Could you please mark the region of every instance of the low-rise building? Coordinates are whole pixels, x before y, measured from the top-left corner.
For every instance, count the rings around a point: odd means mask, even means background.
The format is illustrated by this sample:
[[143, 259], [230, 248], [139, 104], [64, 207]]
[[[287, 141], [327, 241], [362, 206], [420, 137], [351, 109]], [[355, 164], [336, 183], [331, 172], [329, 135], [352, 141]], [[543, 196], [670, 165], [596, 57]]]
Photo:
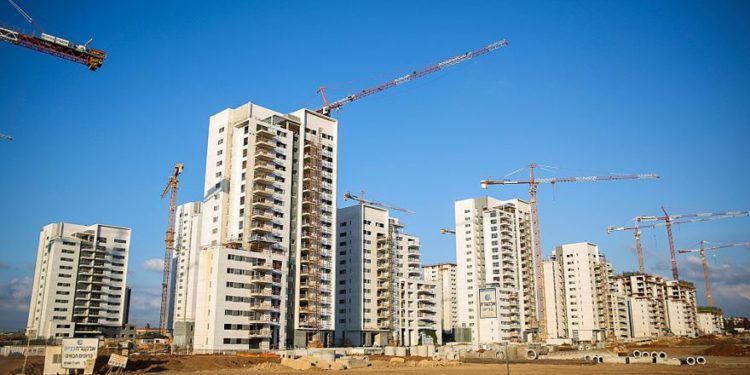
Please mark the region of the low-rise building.
[[698, 320], [698, 332], [703, 335], [718, 334], [722, 334], [724, 331], [724, 317], [721, 309], [715, 307], [703, 306], [697, 308], [698, 314], [697, 318]]

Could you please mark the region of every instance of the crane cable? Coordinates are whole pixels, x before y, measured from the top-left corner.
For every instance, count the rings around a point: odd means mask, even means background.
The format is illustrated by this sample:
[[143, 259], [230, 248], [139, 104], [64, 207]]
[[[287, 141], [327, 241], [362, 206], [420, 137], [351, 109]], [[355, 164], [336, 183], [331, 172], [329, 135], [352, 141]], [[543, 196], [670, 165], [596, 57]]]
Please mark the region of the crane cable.
[[39, 25], [34, 22], [31, 16], [27, 13], [17, 4], [12, 0], [8, 0], [8, 1], [18, 12], [23, 17], [38, 31], [41, 33], [43, 31]]

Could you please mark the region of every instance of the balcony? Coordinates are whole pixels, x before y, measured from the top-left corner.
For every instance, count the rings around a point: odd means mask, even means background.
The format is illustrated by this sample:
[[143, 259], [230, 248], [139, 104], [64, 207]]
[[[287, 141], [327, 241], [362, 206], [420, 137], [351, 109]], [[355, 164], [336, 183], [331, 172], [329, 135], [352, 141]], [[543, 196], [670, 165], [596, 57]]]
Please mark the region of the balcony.
[[261, 329], [259, 330], [252, 330], [248, 332], [248, 337], [252, 339], [255, 338], [261, 338], [259, 339], [267, 338], [271, 338], [272, 336], [272, 331], [269, 329]]
[[254, 166], [254, 170], [259, 172], [262, 173], [271, 173], [275, 172], [275, 164], [264, 162], [256, 162]]
[[273, 153], [261, 148], [258, 148], [255, 153], [255, 156], [258, 160], [271, 161], [275, 160], [276, 155]]
[[[253, 181], [258, 184], [271, 185], [275, 184], [275, 177], [267, 173], [259, 173], [254, 175]], [[260, 191], [254, 188], [254, 193], [271, 195], [275, 192], [273, 188], [268, 189], [267, 187], [265, 191]], [[268, 191], [266, 190], [270, 190], [270, 192]]]
[[276, 280], [270, 275], [256, 275], [251, 278], [251, 283], [258, 284], [280, 283], [281, 281], [280, 279]]
[[256, 140], [255, 144], [257, 148], [272, 151], [275, 149], [276, 145], [276, 140], [275, 142], [272, 138], [262, 137], [256, 137]]
[[273, 220], [274, 216], [269, 210], [253, 210], [252, 213], [252, 217], [251, 215], [252, 220], [264, 221], [268, 221]]
[[249, 305], [249, 308], [252, 310], [265, 311], [269, 311], [278, 310], [278, 307], [275, 307], [273, 304], [269, 303], [254, 303]]

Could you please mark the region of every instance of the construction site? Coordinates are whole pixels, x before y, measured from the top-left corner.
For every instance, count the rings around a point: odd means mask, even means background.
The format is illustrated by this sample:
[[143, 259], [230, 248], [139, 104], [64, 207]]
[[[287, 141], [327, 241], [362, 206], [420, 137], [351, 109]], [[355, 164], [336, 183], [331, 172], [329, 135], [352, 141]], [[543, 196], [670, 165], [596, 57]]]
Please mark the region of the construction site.
[[[247, 100], [212, 111], [164, 137], [172, 144], [194, 136], [203, 149], [193, 146], [165, 155], [142, 150], [144, 159], [159, 159], [160, 169], [128, 176], [150, 191], [117, 195], [126, 212], [140, 199], [157, 208], [109, 224], [111, 207], [102, 203], [81, 213], [41, 218], [36, 252], [27, 257], [26, 289], [2, 295], [1, 310], [22, 311], [25, 324], [0, 336], [0, 374], [27, 375], [154, 373], [252, 373], [295, 374], [301, 371], [341, 371], [380, 374], [683, 374], [746, 374], [750, 369], [750, 321], [736, 313], [745, 306], [748, 268], [743, 266], [749, 248], [747, 200], [732, 189], [726, 201], [706, 198], [702, 190], [684, 200], [698, 209], [675, 205], [675, 186], [686, 186], [686, 181], [672, 182], [670, 163], [655, 160], [617, 163], [618, 168], [637, 169], [638, 173], [575, 173], [561, 178], [556, 167], [538, 163], [541, 133], [525, 127], [523, 136], [491, 139], [493, 151], [515, 150], [508, 144], [519, 143], [523, 166], [499, 178], [481, 176], [510, 170], [519, 159], [476, 158], [450, 167], [439, 164], [483, 147], [422, 146], [384, 124], [373, 131], [391, 134], [353, 139], [349, 127], [363, 112], [346, 112], [363, 102], [398, 119], [405, 107], [388, 105], [390, 95], [422, 105], [422, 92], [456, 75], [484, 75], [479, 81], [508, 78], [514, 72], [481, 69], [516, 46], [503, 38], [403, 73], [330, 100], [338, 86], [317, 86], [316, 104], [287, 112]], [[25, 21], [24, 27], [0, 27], [2, 47], [31, 49], [21, 57], [88, 68], [88, 78], [122, 66], [116, 54], [93, 48], [93, 38], [81, 44], [46, 32], [18, 1], [7, 0], [8, 10]], [[454, 168], [450, 183], [409, 180], [432, 171]], [[15, 147], [28, 133], [0, 134], [0, 146]], [[156, 227], [160, 234], [158, 251], [137, 236]], [[398, 156], [410, 147], [429, 157], [417, 164]], [[97, 165], [85, 169], [86, 178], [112, 173], [108, 166]], [[457, 141], [472, 131], [462, 123], [448, 139]], [[437, 215], [434, 206], [452, 207], [452, 215]], [[359, 156], [372, 145], [380, 146], [376, 155]], [[71, 201], [73, 194], [61, 186], [59, 196]], [[466, 90], [466, 105], [481, 93]], [[123, 165], [138, 167], [133, 155]], [[555, 188], [566, 189], [558, 203]], [[374, 189], [352, 193], [350, 187]], [[116, 154], [117, 140], [107, 146]], [[21, 270], [2, 262], [2, 269]], [[104, 46], [118, 44], [97, 39]]]

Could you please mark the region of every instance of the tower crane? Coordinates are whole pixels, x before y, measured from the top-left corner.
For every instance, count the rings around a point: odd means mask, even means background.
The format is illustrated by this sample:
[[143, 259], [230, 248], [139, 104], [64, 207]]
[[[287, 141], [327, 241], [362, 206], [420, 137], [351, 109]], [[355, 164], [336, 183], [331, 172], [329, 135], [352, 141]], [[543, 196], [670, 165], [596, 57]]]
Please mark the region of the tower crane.
[[553, 178], [535, 178], [534, 170], [540, 166], [535, 163], [530, 163], [529, 168], [530, 176], [528, 180], [491, 180], [489, 179], [480, 181], [481, 188], [486, 189], [491, 185], [512, 185], [525, 184], [529, 185], [530, 201], [534, 244], [533, 244], [535, 264], [535, 271], [538, 289], [537, 288], [538, 320], [538, 338], [542, 340], [546, 339], [547, 335], [545, 308], [545, 302], [544, 279], [542, 263], [542, 252], [537, 197], [537, 186], [540, 184], [555, 184], [565, 182], [590, 182], [623, 180], [644, 179], [656, 179], [660, 177], [655, 174], [634, 174], [599, 176], [573, 177]]
[[[606, 229], [608, 234], [616, 231], [634, 231], [636, 250], [638, 258], [639, 269], [639, 273], [645, 273], [644, 260], [644, 256], [641, 243], [641, 230], [644, 229], [660, 227], [668, 225], [664, 222], [646, 225], [640, 224], [644, 217], [637, 217], [633, 220], [637, 223], [632, 227], [614, 226], [610, 226]], [[692, 214], [680, 217], [692, 217], [692, 219], [674, 221], [670, 222], [670, 225], [676, 225], [716, 220], [741, 216], [746, 216], [738, 212], [737, 216], [727, 213], [723, 213], [727, 215], [719, 215], [722, 213], [715, 213], [718, 215]]]
[[163, 191], [161, 195], [162, 199], [170, 194], [169, 205], [168, 227], [166, 232], [164, 261], [163, 270], [163, 276], [159, 326], [161, 334], [166, 335], [168, 331], [169, 301], [169, 283], [171, 279], [171, 269], [172, 255], [174, 251], [175, 218], [176, 212], [176, 201], [179, 184], [179, 177], [185, 166], [181, 163], [176, 163], [173, 170], [173, 174], [169, 178], [168, 183]]
[[661, 209], [665, 216], [639, 216], [635, 219], [638, 221], [663, 221], [665, 224], [670, 252], [672, 271], [674, 280], [678, 280], [679, 276], [672, 232], [672, 224], [674, 220], [689, 218], [696, 218], [719, 217], [725, 218], [734, 217], [746, 216], [750, 215], [750, 211], [729, 211], [725, 212], [703, 213], [682, 214], [670, 216], [663, 205]]
[[106, 56], [106, 52], [88, 47], [92, 39], [83, 44], [77, 44], [73, 43], [68, 40], [42, 32], [41, 29], [25, 11], [12, 0], [7, 0], [16, 10], [23, 17], [40, 33], [39, 37], [32, 35], [27, 35], [17, 31], [0, 27], [0, 40], [48, 54], [81, 64], [86, 65], [90, 70], [94, 71], [101, 67]]
[[750, 247], [750, 242], [732, 243], [708, 247], [704, 247], [707, 241], [700, 240], [700, 248], [696, 249], [680, 249], [676, 251], [681, 254], [699, 252], [700, 254], [703, 270], [706, 293], [707, 305], [711, 307], [714, 307], [713, 295], [711, 287], [708, 268], [705, 251], [716, 250], [733, 247]]
[[324, 106], [314, 111], [328, 116], [333, 109], [338, 110], [345, 105], [368, 96], [405, 83], [452, 66], [471, 59], [485, 54], [508, 45], [506, 38], [501, 40], [487, 45], [479, 49], [461, 54], [422, 69], [367, 89], [362, 90], [356, 93], [335, 101], [329, 103], [325, 94], [325, 87], [321, 86], [318, 91], [321, 95], [324, 102]]

